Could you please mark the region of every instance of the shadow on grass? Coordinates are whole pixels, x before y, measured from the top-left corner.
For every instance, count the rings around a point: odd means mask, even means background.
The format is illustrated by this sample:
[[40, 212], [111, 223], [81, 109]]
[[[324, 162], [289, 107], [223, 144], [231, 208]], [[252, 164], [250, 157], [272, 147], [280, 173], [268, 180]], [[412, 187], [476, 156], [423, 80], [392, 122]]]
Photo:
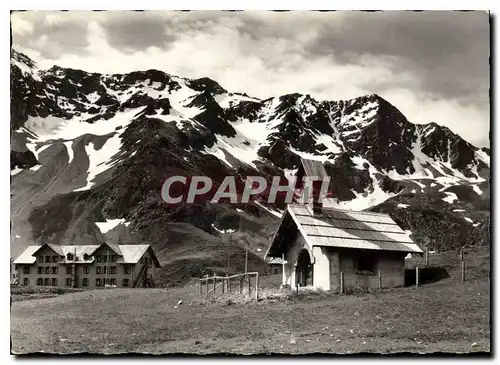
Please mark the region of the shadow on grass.
[[[451, 277], [445, 267], [426, 267], [424, 268], [420, 268], [419, 273], [419, 284], [427, 284], [437, 282], [444, 279]], [[416, 269], [415, 268], [411, 269], [405, 269], [405, 286], [411, 286], [416, 284]]]

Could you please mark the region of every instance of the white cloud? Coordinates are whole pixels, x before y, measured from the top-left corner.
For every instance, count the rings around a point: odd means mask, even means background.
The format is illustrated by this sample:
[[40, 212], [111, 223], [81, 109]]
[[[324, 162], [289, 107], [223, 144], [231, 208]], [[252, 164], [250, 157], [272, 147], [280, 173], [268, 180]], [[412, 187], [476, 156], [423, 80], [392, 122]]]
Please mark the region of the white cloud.
[[[488, 146], [489, 116], [488, 102], [466, 103], [457, 99], [427, 90], [420, 73], [400, 56], [337, 49], [323, 39], [318, 45], [328, 47], [328, 52], [311, 52], [311, 46], [318, 36], [341, 31], [348, 25], [352, 28], [352, 16], [347, 17], [342, 13], [331, 14], [294, 12], [290, 13], [244, 12], [237, 16], [231, 13], [192, 12], [188, 13], [100, 13], [90, 16], [89, 12], [73, 13], [71, 19], [88, 21], [87, 44], [79, 54], [61, 51], [56, 61], [41, 58], [42, 51], [33, 47], [18, 47], [14, 38], [14, 46], [39, 61], [40, 67], [49, 68], [55, 63], [61, 66], [105, 73], [120, 73], [155, 68], [176, 75], [193, 78], [209, 76], [230, 91], [236, 91], [263, 98], [297, 92], [311, 95], [317, 99], [328, 100], [350, 99], [365, 94], [377, 93], [399, 108], [411, 122], [420, 123], [434, 122], [445, 125], [472, 143]], [[149, 21], [154, 22], [154, 29], [166, 29], [166, 35], [172, 33], [167, 45], [163, 48], [156, 37], [154, 45], [145, 44], [142, 50], [135, 52], [127, 52], [111, 46], [105, 29], [106, 21], [116, 21], [118, 26], [126, 26], [129, 19], [140, 16]], [[29, 27], [35, 20], [32, 12], [19, 17], [13, 16], [13, 34], [27, 34], [34, 29]], [[57, 14], [43, 17], [43, 21], [53, 24], [69, 18], [65, 15]], [[51, 38], [41, 34], [38, 38], [38, 44], [50, 49]]]

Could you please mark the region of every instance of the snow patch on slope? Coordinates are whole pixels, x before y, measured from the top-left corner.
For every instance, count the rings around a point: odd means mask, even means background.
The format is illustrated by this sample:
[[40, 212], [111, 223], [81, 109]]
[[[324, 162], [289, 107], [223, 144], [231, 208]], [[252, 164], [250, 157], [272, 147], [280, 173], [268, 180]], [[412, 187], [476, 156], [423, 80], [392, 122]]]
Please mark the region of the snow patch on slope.
[[103, 233], [104, 234], [113, 229], [120, 224], [124, 224], [125, 223], [125, 219], [108, 219], [110, 220], [106, 220], [106, 222], [95, 222], [102, 234]]
[[379, 171], [365, 159], [359, 156], [352, 159], [357, 165], [369, 164], [369, 173], [373, 183], [373, 191], [369, 192], [358, 193], [357, 191], [351, 191], [355, 196], [355, 198], [349, 201], [337, 201], [329, 198], [325, 200], [324, 205], [326, 207], [341, 209], [346, 209], [356, 211], [361, 211], [382, 203], [390, 198], [398, 195], [400, 193], [390, 193], [383, 191], [376, 176]]
[[443, 198], [442, 200], [450, 204], [451, 204], [456, 200], [458, 200], [458, 196], [454, 193], [450, 192], [445, 192], [446, 195], [447, 193], [447, 197]]
[[478, 195], [482, 195], [483, 193], [483, 192], [479, 187], [478, 185], [471, 185], [473, 189]]
[[65, 147], [66, 145], [68, 155], [69, 157], [68, 163], [69, 165], [72, 161], [74, 157], [74, 155], [72, 147], [72, 141], [66, 141], [68, 142], [64, 142]]

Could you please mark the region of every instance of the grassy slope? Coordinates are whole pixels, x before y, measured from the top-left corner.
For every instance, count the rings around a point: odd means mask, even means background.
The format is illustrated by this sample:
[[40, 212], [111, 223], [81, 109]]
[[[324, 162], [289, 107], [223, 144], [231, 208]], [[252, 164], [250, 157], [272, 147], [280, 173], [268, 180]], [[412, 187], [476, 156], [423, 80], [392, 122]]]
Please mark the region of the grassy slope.
[[[388, 289], [381, 292], [356, 296], [326, 295], [313, 298], [301, 297], [291, 301], [270, 303], [264, 302], [230, 306], [208, 305], [197, 302], [197, 289], [195, 285], [172, 289], [156, 289], [91, 291], [64, 295], [54, 298], [16, 302], [12, 305], [11, 324], [13, 352], [20, 353], [41, 351], [65, 353], [82, 351], [111, 353], [134, 352], [167, 353], [174, 352], [206, 353], [233, 352], [239, 353], [382, 352], [410, 351], [415, 352], [467, 352], [472, 343], [477, 343], [471, 351], [490, 351], [490, 287], [486, 267], [490, 267], [488, 252], [470, 254], [468, 282], [459, 282], [460, 272], [455, 264], [448, 267], [449, 278], [417, 288]], [[436, 255], [430, 261], [439, 264], [441, 259]], [[184, 303], [175, 309], [177, 301], [183, 299]]]

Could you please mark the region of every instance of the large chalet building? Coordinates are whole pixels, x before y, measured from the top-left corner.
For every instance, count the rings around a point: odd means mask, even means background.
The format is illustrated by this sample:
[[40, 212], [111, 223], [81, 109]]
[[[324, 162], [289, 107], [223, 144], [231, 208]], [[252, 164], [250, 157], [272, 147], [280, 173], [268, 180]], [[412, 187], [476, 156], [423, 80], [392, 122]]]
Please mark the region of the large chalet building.
[[160, 263], [150, 245], [120, 245], [109, 243], [104, 243], [100, 245], [62, 245], [46, 244], [35, 246], [28, 246], [25, 250], [14, 262], [18, 275], [18, 284], [22, 286], [52, 286], [82, 288], [127, 287], [154, 287], [154, 277], [160, 267]]

